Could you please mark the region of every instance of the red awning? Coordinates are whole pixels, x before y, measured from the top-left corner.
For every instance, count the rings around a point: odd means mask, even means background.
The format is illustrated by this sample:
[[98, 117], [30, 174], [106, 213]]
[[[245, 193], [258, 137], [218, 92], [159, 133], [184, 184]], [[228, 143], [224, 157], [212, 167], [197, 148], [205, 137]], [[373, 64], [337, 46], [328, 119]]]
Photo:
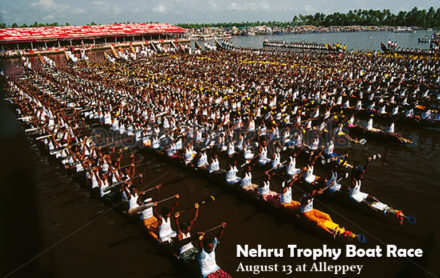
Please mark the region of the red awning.
[[64, 40], [77, 39], [89, 39], [105, 37], [128, 36], [134, 36], [158, 34], [180, 34], [186, 32], [187, 30], [170, 24], [163, 23], [159, 24], [114, 24], [104, 25], [82, 26], [68, 26], [46, 27], [24, 28], [10, 28], [0, 29], [0, 42], [5, 43], [35, 42], [38, 41]]

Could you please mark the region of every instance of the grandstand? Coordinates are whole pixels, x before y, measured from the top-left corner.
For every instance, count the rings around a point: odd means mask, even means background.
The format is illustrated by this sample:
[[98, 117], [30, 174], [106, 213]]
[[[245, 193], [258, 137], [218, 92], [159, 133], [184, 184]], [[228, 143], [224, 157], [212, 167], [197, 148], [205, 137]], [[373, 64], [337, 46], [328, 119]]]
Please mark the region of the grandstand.
[[115, 43], [134, 42], [150, 40], [180, 39], [187, 30], [167, 23], [159, 23], [157, 24], [116, 24], [83, 26], [66, 26], [46, 27], [24, 28], [10, 28], [0, 29], [0, 43], [2, 51], [15, 50], [29, 50], [45, 48], [58, 48], [88, 45], [97, 45], [111, 43]]

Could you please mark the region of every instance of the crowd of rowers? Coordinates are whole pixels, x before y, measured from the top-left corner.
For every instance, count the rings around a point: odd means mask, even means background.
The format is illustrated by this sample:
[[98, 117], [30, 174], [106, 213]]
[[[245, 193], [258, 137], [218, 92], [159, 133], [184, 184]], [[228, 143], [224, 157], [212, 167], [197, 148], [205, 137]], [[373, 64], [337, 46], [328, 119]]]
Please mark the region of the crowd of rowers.
[[[85, 175], [90, 185], [104, 198], [121, 198], [127, 201], [129, 211], [139, 206], [147, 206], [140, 213], [141, 220], [152, 236], [163, 242], [168, 242], [174, 237], [185, 238], [189, 236], [190, 223], [173, 231], [170, 220], [173, 210], [169, 208], [159, 211], [146, 205], [157, 199], [145, 194], [140, 198], [135, 181], [135, 164], [123, 168], [118, 150], [109, 143], [100, 145], [82, 132], [88, 121], [98, 121], [114, 133], [123, 135], [135, 141], [138, 146], [144, 146], [194, 168], [213, 174], [225, 174], [226, 184], [239, 187], [276, 206], [289, 208], [333, 236], [346, 235], [347, 231], [332, 221], [329, 215], [313, 208], [313, 199], [325, 189], [330, 192], [347, 191], [351, 199], [360, 203], [376, 198], [361, 191], [362, 180], [371, 157], [363, 167], [350, 166], [348, 155], [338, 156], [334, 151], [336, 142], [343, 140], [356, 144], [359, 140], [347, 134], [347, 129], [359, 122], [354, 112], [362, 110], [378, 111], [389, 116], [391, 136], [399, 136], [394, 130], [394, 115], [439, 121], [439, 60], [425, 60], [396, 59], [348, 53], [342, 56], [318, 53], [279, 53], [275, 55], [261, 51], [240, 50], [230, 51], [204, 52], [200, 55], [157, 55], [115, 63], [99, 62], [78, 62], [75, 66], [45, 68], [39, 72], [32, 70], [27, 72], [28, 79], [10, 81], [14, 101], [19, 107], [18, 111], [30, 126], [45, 134], [44, 142], [48, 148], [68, 169]], [[202, 254], [199, 258], [204, 276], [221, 271], [216, 264], [214, 250], [217, 240], [200, 240]], [[328, 176], [318, 177], [314, 171], [318, 158], [336, 156], [327, 170]], [[297, 201], [293, 200], [293, 185], [299, 183], [310, 185], [314, 189]], [[287, 178], [281, 190], [275, 191], [270, 178], [279, 173]], [[365, 128], [368, 132], [383, 132], [370, 121]], [[349, 171], [351, 176], [342, 185], [337, 178]], [[259, 169], [263, 169], [263, 178], [257, 183], [253, 176]], [[401, 212], [387, 206], [384, 211], [403, 217]], [[297, 160], [301, 155], [303, 164], [300, 168]], [[353, 113], [340, 112], [349, 107]], [[282, 162], [281, 156], [287, 157], [287, 162]]]
[[[331, 157], [335, 140], [335, 135], [344, 137], [351, 141], [356, 141], [344, 133], [344, 125], [353, 126], [354, 120], [353, 115], [348, 119], [330, 113], [334, 107], [352, 107], [351, 103], [356, 102], [356, 110], [364, 109], [373, 110], [376, 103], [381, 106], [379, 113], [397, 115], [399, 108], [408, 110], [404, 114], [409, 117], [415, 116], [413, 107], [423, 103], [428, 111], [417, 117], [438, 119], [438, 114], [431, 114], [431, 108], [435, 109], [439, 98], [437, 80], [424, 77], [429, 71], [438, 72], [438, 62], [431, 65], [432, 61], [415, 62], [394, 60], [390, 66], [382, 59], [375, 63], [370, 59], [370, 64], [356, 75], [361, 80], [352, 80], [354, 73], [348, 73], [343, 70], [332, 71], [326, 82], [319, 87], [321, 91], [315, 92], [317, 87], [310, 84], [313, 80], [307, 73], [311, 71], [310, 64], [306, 70], [300, 66], [298, 71], [293, 73], [295, 83], [288, 90], [280, 89], [288, 84], [287, 77], [281, 69], [271, 81], [267, 74], [271, 67], [280, 66], [274, 61], [251, 64], [252, 59], [241, 60], [243, 68], [238, 69], [226, 59], [211, 57], [188, 57], [176, 56], [171, 59], [161, 59], [160, 63], [154, 63], [154, 72], [147, 66], [144, 70], [136, 61], [118, 65], [96, 64], [69, 69], [77, 76], [84, 76], [85, 81], [78, 82], [83, 86], [97, 88], [99, 93], [88, 90], [98, 97], [98, 104], [94, 99], [97, 111], [84, 113], [89, 117], [98, 117], [114, 131], [131, 135], [156, 149], [166, 150], [170, 157], [177, 156], [178, 152], [184, 150], [183, 157], [187, 165], [193, 164], [200, 168], [207, 167], [216, 168], [219, 163], [214, 154], [208, 160], [206, 147], [215, 148], [227, 152], [229, 157], [233, 157], [236, 150], [243, 152], [245, 160], [249, 161], [251, 157], [259, 156], [259, 164], [266, 164], [273, 159], [272, 168], [278, 165], [276, 161], [280, 160], [280, 151], [291, 145], [299, 147], [303, 145], [303, 132], [298, 133], [298, 129], [305, 131], [318, 131], [316, 138], [311, 138], [310, 149], [316, 152], [324, 144], [319, 140], [323, 133], [334, 140], [328, 144], [325, 154]], [[383, 66], [385, 70], [393, 66], [400, 72], [407, 62], [409, 69], [417, 67], [418, 71], [427, 82], [424, 88], [415, 87], [413, 76], [402, 73], [395, 77], [391, 72], [378, 81], [378, 73], [374, 74], [374, 65]], [[221, 68], [219, 61], [225, 62], [223, 68], [238, 72], [245, 83], [239, 84], [238, 88], [226, 88], [235, 77], [219, 77], [223, 87], [217, 84], [218, 80], [211, 84], [221, 92], [215, 92], [202, 81], [204, 77], [211, 79], [217, 77], [215, 65]], [[364, 95], [363, 88], [354, 88], [350, 90], [335, 84], [341, 81], [341, 76], [353, 82], [347, 87], [368, 83]], [[239, 179], [233, 173], [238, 169], [229, 161], [228, 182]], [[262, 85], [257, 85], [251, 76], [245, 73], [257, 70], [262, 80]], [[314, 178], [313, 164], [306, 167], [305, 180], [310, 181]], [[246, 93], [225, 100], [222, 96], [233, 94], [235, 90], [246, 91], [246, 85], [251, 86]], [[197, 144], [183, 145], [183, 133], [188, 138], [194, 138]], [[369, 132], [380, 132], [370, 119], [366, 128]], [[97, 78], [96, 73], [100, 73], [105, 82], [94, 84], [89, 81]], [[270, 145], [270, 157], [267, 149], [268, 141], [273, 143], [275, 139], [281, 139], [280, 146]], [[237, 56], [232, 53], [222, 53], [217, 55], [228, 55], [235, 63]], [[104, 87], [104, 83], [123, 89], [114, 94], [115, 88]], [[389, 133], [394, 134], [394, 123], [390, 123]], [[354, 72], [356, 68], [347, 58], [343, 66], [352, 64]], [[335, 67], [339, 64], [338, 57], [330, 56], [334, 60]], [[325, 104], [328, 108], [322, 113], [318, 110]], [[321, 122], [312, 127], [314, 121], [309, 119], [317, 119]], [[265, 76], [269, 85], [277, 82], [275, 86], [265, 86]], [[246, 174], [243, 180], [248, 183], [250, 174]], [[306, 95], [299, 92], [305, 89], [309, 90]], [[392, 90], [386, 86], [392, 84], [396, 87]], [[253, 56], [263, 56], [254, 51]], [[138, 88], [148, 89], [142, 93]], [[293, 165], [295, 160], [291, 159], [289, 165]], [[263, 135], [267, 139], [259, 142]], [[288, 68], [284, 67], [285, 71], [292, 73]], [[303, 54], [306, 62], [308, 54]], [[330, 93], [324, 89], [328, 85]], [[309, 120], [301, 121], [301, 116]], [[273, 55], [264, 58], [274, 59]], [[311, 81], [305, 87], [305, 81]], [[114, 117], [118, 114], [126, 117]], [[258, 149], [257, 154], [251, 148]], [[214, 73], [207, 77], [207, 72]], [[261, 89], [268, 91], [261, 94]], [[82, 96], [80, 101], [87, 101]], [[310, 157], [309, 161], [317, 160]], [[259, 134], [255, 136], [257, 129]]]
[[[144, 58], [149, 57], [153, 55], [157, 52], [166, 53], [175, 53], [180, 51], [174, 47], [170, 44], [163, 44], [157, 43], [153, 45], [155, 49], [148, 47], [132, 47], [115, 49], [117, 57], [126, 61], [135, 60], [139, 57]], [[111, 63], [116, 63], [116, 57], [113, 57], [109, 54], [105, 54], [107, 61]], [[185, 44], [186, 45], [178, 45], [181, 47], [180, 50], [189, 51], [189, 46]], [[87, 61], [88, 57], [82, 54], [80, 59]], [[74, 63], [78, 62], [76, 60]]]
[[[90, 139], [98, 140], [105, 139], [101, 136], [91, 136], [92, 125], [87, 125], [85, 115], [74, 108], [66, 107], [43, 88], [54, 90], [60, 90], [65, 83], [54, 83], [37, 74], [29, 74], [26, 78], [9, 83], [10, 91], [13, 95], [17, 113], [28, 128], [26, 132], [33, 135], [47, 147], [47, 151], [65, 167], [88, 186], [94, 194], [131, 215], [139, 214], [139, 218], [151, 237], [160, 243], [170, 247], [172, 252], [178, 247], [176, 257], [193, 270], [197, 267], [203, 277], [232, 277], [217, 265], [215, 255], [216, 248], [222, 238], [226, 223], [220, 225], [203, 232], [194, 233], [192, 229], [198, 217], [199, 211], [199, 203], [194, 203], [194, 216], [188, 221], [181, 222], [180, 214], [189, 210], [188, 208], [179, 212], [178, 207], [180, 198], [179, 194], [160, 200], [161, 183], [145, 190], [140, 190], [143, 185], [143, 173], [136, 174], [136, 167], [142, 163], [136, 162], [134, 153], [129, 153], [120, 141], [106, 140], [106, 144], [100, 145]], [[218, 233], [214, 238], [207, 235], [218, 229]], [[173, 206], [169, 207], [164, 203], [170, 200], [174, 200]], [[194, 246], [192, 242], [197, 240], [198, 245]], [[159, 204], [162, 204], [161, 210], [157, 209]], [[174, 228], [171, 221], [174, 217]]]

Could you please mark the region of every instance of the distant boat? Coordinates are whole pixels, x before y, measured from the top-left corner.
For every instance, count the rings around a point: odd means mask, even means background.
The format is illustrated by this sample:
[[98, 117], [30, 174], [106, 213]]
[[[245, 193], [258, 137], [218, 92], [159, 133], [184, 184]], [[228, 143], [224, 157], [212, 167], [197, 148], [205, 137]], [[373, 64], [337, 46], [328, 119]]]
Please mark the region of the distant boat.
[[394, 53], [404, 55], [424, 56], [437, 56], [439, 55], [438, 52], [433, 51], [424, 49], [397, 49], [399, 50], [388, 48], [382, 41], [381, 44], [381, 48], [384, 53]]
[[335, 51], [340, 52], [345, 51], [345, 46], [344, 46], [337, 44], [334, 46], [330, 45], [332, 44], [323, 43], [309, 42], [305, 41], [297, 42], [273, 41], [268, 41], [266, 38], [263, 43], [263, 47], [275, 48], [286, 49], [301, 49], [313, 51]]
[[386, 45], [382, 42], [381, 43], [381, 47], [382, 51], [386, 53], [391, 51], [389, 50], [391, 49], [388, 49]]
[[416, 30], [415, 30], [410, 27], [396, 27], [398, 28], [393, 31], [396, 33], [416, 33]]

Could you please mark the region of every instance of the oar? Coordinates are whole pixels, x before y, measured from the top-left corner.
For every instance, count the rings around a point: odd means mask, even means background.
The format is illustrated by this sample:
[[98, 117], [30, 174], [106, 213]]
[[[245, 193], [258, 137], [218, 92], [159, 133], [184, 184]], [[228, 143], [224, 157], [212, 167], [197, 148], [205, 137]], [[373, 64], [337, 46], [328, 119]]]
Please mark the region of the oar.
[[[327, 186], [323, 188], [318, 190], [318, 191], [322, 192], [321, 193], [325, 191], [333, 185], [331, 184], [327, 185]], [[345, 178], [348, 178], [349, 174], [348, 171], [345, 175], [345, 177], [342, 177], [337, 180], [336, 179], [336, 183], [338, 183]]]
[[208, 149], [209, 149], [213, 148], [210, 146], [206, 146], [208, 147], [205, 147], [199, 150], [202, 152]]
[[[379, 153], [372, 155], [371, 158], [372, 161], [375, 160], [382, 158], [382, 155]], [[357, 164], [360, 162], [355, 163]]]
[[60, 147], [56, 148], [51, 151], [50, 152], [50, 153], [48, 154], [53, 155], [68, 148], [69, 145], [67, 144], [65, 144]]
[[206, 234], [219, 228], [223, 227], [223, 224], [219, 224], [221, 225], [218, 225], [214, 227], [203, 232], [205, 234]]
[[[324, 165], [333, 161], [337, 161], [337, 159], [344, 157], [344, 155], [341, 155], [333, 157], [326, 159], [328, 160], [321, 160], [321, 163]], [[373, 154], [375, 155], [371, 156], [372, 160], [380, 159], [382, 156], [382, 155], [378, 153], [379, 154]]]
[[323, 164], [324, 165], [333, 161], [335, 161], [340, 158], [344, 157], [344, 155], [338, 155], [340, 156], [335, 156], [327, 159], [323, 159], [321, 160], [321, 164]]
[[240, 168], [242, 168], [247, 165], [249, 164], [254, 160], [259, 157], [260, 157], [260, 154], [258, 154], [258, 155], [253, 157], [248, 164], [246, 161], [244, 164], [240, 165]]
[[363, 138], [364, 139], [358, 140], [357, 139], [351, 140], [351, 142], [358, 143], [362, 145], [366, 144], [367, 140]]
[[[86, 141], [86, 142], [82, 141], [78, 141], [78, 142], [72, 144], [66, 145], [66, 144], [61, 147], [56, 148], [51, 151], [54, 153], [68, 148], [66, 147], [68, 146], [73, 146], [82, 144], [84, 142], [84, 144], [85, 144], [89, 143]], [[99, 135], [89, 136], [87, 139], [87, 140], [92, 139], [100, 135], [98, 134]], [[51, 154], [52, 156], [52, 153]]]
[[40, 136], [35, 138], [35, 140], [40, 140], [51, 137], [52, 135], [49, 134], [47, 135]]
[[19, 117], [18, 120], [22, 120], [21, 121], [34, 118], [36, 116], [25, 116], [23, 117]]
[[[79, 145], [83, 143], [84, 142], [80, 141], [72, 144], [65, 144], [60, 147], [53, 149], [50, 153], [50, 155], [53, 155], [61, 151], [68, 149], [69, 145], [71, 147], [77, 145]], [[65, 157], [68, 158], [70, 157]], [[85, 141], [84, 143], [86, 143]]]
[[31, 128], [25, 129], [26, 134], [28, 132], [38, 131], [36, 130], [41, 130], [44, 128], [40, 127], [33, 127], [35, 128]]
[[[216, 200], [215, 196], [211, 195], [210, 196], [199, 202], [196, 203], [200, 206], [199, 207], [202, 205], [205, 205], [215, 201]], [[181, 215], [181, 214], [190, 210], [194, 208], [194, 204], [193, 206], [186, 208], [181, 211], [177, 212]]]
[[[201, 235], [199, 234], [197, 234], [190, 237], [183, 239], [179, 241], [175, 242], [175, 246], [180, 247], [178, 246], [182, 246], [190, 242], [195, 240], [196, 239]], [[222, 227], [224, 225], [222, 224], [215, 226], [201, 233], [205, 234], [209, 233], [218, 229]]]
[[117, 182], [113, 184], [108, 187], [104, 188], [103, 191], [106, 192], [112, 190], [116, 188], [125, 182], [130, 180], [134, 180], [136, 178], [140, 177], [140, 175], [137, 175], [132, 178], [128, 179], [127, 179]]
[[[30, 132], [38, 130], [42, 130], [45, 128], [43, 127], [33, 127], [35, 128], [31, 128], [25, 129], [25, 132]], [[66, 127], [65, 123], [64, 125], [58, 126], [58, 128], [62, 128]], [[55, 127], [57, 126], [55, 123]], [[53, 129], [52, 127], [51, 129]]]
[[157, 186], [162, 186], [162, 184], [158, 184], [160, 185], [157, 185], [153, 187], [146, 190], [143, 190], [142, 193], [146, 193], [151, 191], [157, 188]]
[[303, 173], [303, 169], [301, 169], [299, 173], [298, 171], [298, 174], [295, 175], [288, 179], [284, 178], [284, 177], [278, 174], [276, 174], [277, 176], [287, 184], [294, 180], [296, 178]]
[[278, 168], [278, 165], [266, 171], [268, 172], [268, 173], [274, 170], [282, 168], [280, 167], [283, 166], [287, 161], [287, 160], [279, 164], [280, 165]]
[[113, 142], [111, 142], [102, 146], [98, 146], [102, 148], [108, 147], [112, 145], [118, 144], [132, 139], [131, 138], [130, 136]]
[[156, 202], [150, 202], [148, 203], [137, 207], [129, 210], [128, 213], [129, 215], [133, 215], [138, 214], [144, 210], [150, 208], [154, 206], [154, 203], [158, 203], [157, 204], [165, 202], [172, 199], [176, 198], [177, 193], [176, 195], [174, 195]]
[[72, 128], [74, 130], [82, 128], [87, 128], [94, 127], [100, 125], [99, 123], [91, 123], [93, 124], [79, 126]]
[[[142, 165], [148, 162], [149, 161], [144, 160], [146, 161], [142, 161], [135, 163], [134, 167], [135, 166], [137, 166]], [[126, 168], [131, 166], [131, 164], [128, 164], [124, 166], [119, 168], [119, 170], [122, 170]]]
[[[181, 177], [177, 177], [177, 178], [172, 179], [168, 181], [161, 183], [153, 187], [145, 190], [140, 190], [144, 193], [149, 192], [155, 189], [156, 187], [157, 186], [161, 186], [173, 183], [177, 181], [181, 181], [182, 178]], [[169, 172], [166, 172], [166, 173], [153, 181], [148, 185], [147, 186], [151, 185], [152, 184], [167, 174]]]

